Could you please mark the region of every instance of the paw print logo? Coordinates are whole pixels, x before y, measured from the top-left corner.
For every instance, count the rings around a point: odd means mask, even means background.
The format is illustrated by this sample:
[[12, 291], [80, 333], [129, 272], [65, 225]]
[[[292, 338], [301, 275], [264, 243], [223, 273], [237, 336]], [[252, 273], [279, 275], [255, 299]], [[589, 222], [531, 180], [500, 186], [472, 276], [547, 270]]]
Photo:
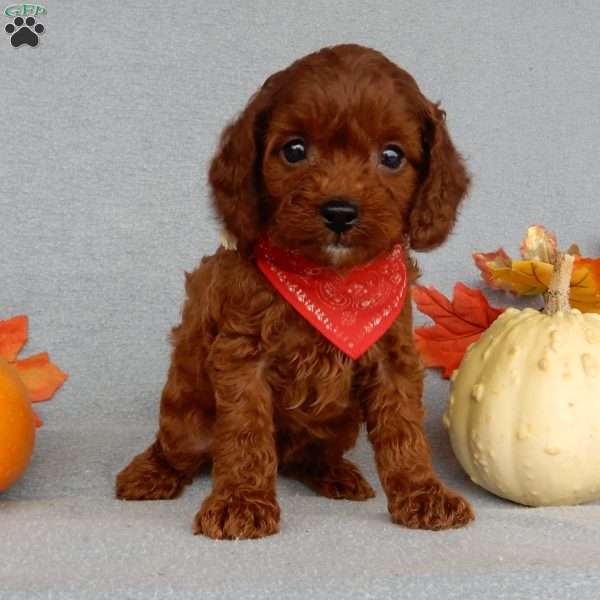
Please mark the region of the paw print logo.
[[12, 36], [10, 39], [12, 46], [17, 47], [24, 44], [34, 47], [38, 44], [39, 39], [38, 34], [42, 34], [45, 29], [41, 23], [37, 23], [33, 17], [29, 17], [25, 20], [20, 16], [15, 18], [13, 23], [6, 24], [5, 31]]

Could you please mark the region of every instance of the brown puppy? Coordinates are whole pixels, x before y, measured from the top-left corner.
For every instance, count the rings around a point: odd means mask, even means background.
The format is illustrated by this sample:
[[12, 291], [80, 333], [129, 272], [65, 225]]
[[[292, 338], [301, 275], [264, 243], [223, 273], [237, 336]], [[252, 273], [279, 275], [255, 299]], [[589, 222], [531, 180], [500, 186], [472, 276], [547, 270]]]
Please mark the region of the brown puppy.
[[[270, 77], [235, 121], [226, 128], [209, 174], [215, 208], [227, 230], [237, 238], [237, 250], [219, 249], [187, 277], [182, 323], [172, 330], [172, 362], [161, 398], [160, 425], [156, 441], [117, 476], [117, 497], [125, 499], [163, 499], [176, 497], [203, 465], [212, 460], [213, 489], [195, 518], [195, 531], [216, 538], [255, 538], [278, 532], [280, 512], [276, 497], [277, 470], [302, 480], [323, 496], [364, 501], [375, 493], [344, 453], [354, 446], [361, 423], [365, 422], [393, 522], [414, 528], [439, 529], [462, 526], [474, 518], [468, 503], [443, 486], [432, 471], [429, 447], [423, 433], [422, 367], [413, 343], [410, 299], [385, 335], [356, 361], [349, 358], [318, 332], [277, 293], [256, 266], [253, 249], [258, 236], [267, 233], [274, 246], [298, 250], [310, 261], [344, 270], [389, 252], [395, 244], [424, 251], [443, 243], [450, 231], [469, 181], [459, 154], [453, 147], [444, 123], [444, 112], [422, 95], [412, 77], [378, 52], [355, 45], [341, 45], [313, 53]], [[356, 211], [342, 231], [333, 231], [323, 215], [323, 205], [333, 200]], [[409, 281], [417, 279], [416, 266], [408, 259]]]

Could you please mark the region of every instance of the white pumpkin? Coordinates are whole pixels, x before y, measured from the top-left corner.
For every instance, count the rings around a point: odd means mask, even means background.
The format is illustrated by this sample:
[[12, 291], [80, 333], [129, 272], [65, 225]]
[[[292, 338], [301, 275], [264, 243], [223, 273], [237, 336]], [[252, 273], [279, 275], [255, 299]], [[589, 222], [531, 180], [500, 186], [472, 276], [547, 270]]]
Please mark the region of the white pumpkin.
[[[444, 419], [456, 457], [474, 482], [497, 495], [529, 506], [576, 504], [600, 497], [600, 315], [581, 312], [568, 306], [568, 287], [572, 266], [572, 257], [560, 255], [558, 260], [563, 262], [562, 276], [557, 268], [550, 289], [546, 314], [529, 308], [524, 310], [508, 308], [466, 353], [461, 365], [454, 375], [448, 409]], [[561, 277], [563, 282], [561, 292], [558, 281]]]

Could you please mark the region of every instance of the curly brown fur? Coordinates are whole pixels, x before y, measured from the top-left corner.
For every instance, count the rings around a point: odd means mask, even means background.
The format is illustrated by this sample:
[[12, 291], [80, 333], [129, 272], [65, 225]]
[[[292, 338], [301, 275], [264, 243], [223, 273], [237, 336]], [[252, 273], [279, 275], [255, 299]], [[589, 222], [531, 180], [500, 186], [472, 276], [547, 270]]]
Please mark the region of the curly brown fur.
[[[172, 361], [161, 400], [159, 433], [153, 444], [117, 476], [117, 496], [126, 499], [173, 498], [201, 467], [212, 460], [213, 490], [196, 516], [194, 531], [215, 538], [257, 538], [277, 532], [280, 524], [275, 485], [278, 471], [301, 480], [326, 497], [364, 500], [375, 495], [371, 487], [344, 454], [355, 445], [361, 423], [365, 421], [393, 521], [409, 527], [441, 529], [466, 525], [474, 516], [467, 502], [443, 486], [432, 471], [430, 449], [423, 432], [422, 367], [413, 342], [410, 301], [389, 331], [356, 362], [333, 346], [278, 295], [257, 268], [251, 251], [258, 235], [265, 231], [276, 245], [300, 250], [308, 259], [343, 270], [369, 260], [400, 243], [421, 251], [443, 243], [455, 222], [457, 208], [468, 187], [468, 176], [446, 130], [443, 111], [423, 97], [412, 77], [374, 50], [345, 44], [311, 54], [268, 79], [237, 120], [226, 128], [209, 174], [215, 208], [226, 227], [238, 239], [238, 250], [220, 249], [187, 276], [182, 323], [172, 331]], [[339, 236], [323, 225], [318, 206], [331, 197], [351, 198], [361, 210], [358, 224]], [[289, 164], [282, 158], [281, 147], [293, 137], [305, 140], [308, 156], [301, 164]], [[406, 156], [399, 170], [386, 169], [378, 162], [383, 145], [394, 142]], [[417, 267], [408, 259], [411, 284], [417, 278]], [[343, 243], [343, 254], [331, 254], [331, 247]]]

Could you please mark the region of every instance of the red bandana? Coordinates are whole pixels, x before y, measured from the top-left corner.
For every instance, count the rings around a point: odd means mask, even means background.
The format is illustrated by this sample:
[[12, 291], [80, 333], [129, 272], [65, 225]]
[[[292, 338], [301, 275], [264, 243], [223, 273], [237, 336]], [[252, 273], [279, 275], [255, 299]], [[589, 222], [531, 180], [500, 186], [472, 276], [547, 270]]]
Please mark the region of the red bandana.
[[375, 259], [367, 264], [356, 267], [343, 276], [331, 268], [317, 265], [306, 260], [298, 253], [271, 245], [267, 237], [262, 237], [255, 246], [255, 254], [257, 265], [273, 286], [294, 309], [337, 347], [353, 359], [357, 359], [387, 331], [403, 308], [406, 300], [407, 286], [407, 273], [402, 245], [396, 245], [390, 254]]

